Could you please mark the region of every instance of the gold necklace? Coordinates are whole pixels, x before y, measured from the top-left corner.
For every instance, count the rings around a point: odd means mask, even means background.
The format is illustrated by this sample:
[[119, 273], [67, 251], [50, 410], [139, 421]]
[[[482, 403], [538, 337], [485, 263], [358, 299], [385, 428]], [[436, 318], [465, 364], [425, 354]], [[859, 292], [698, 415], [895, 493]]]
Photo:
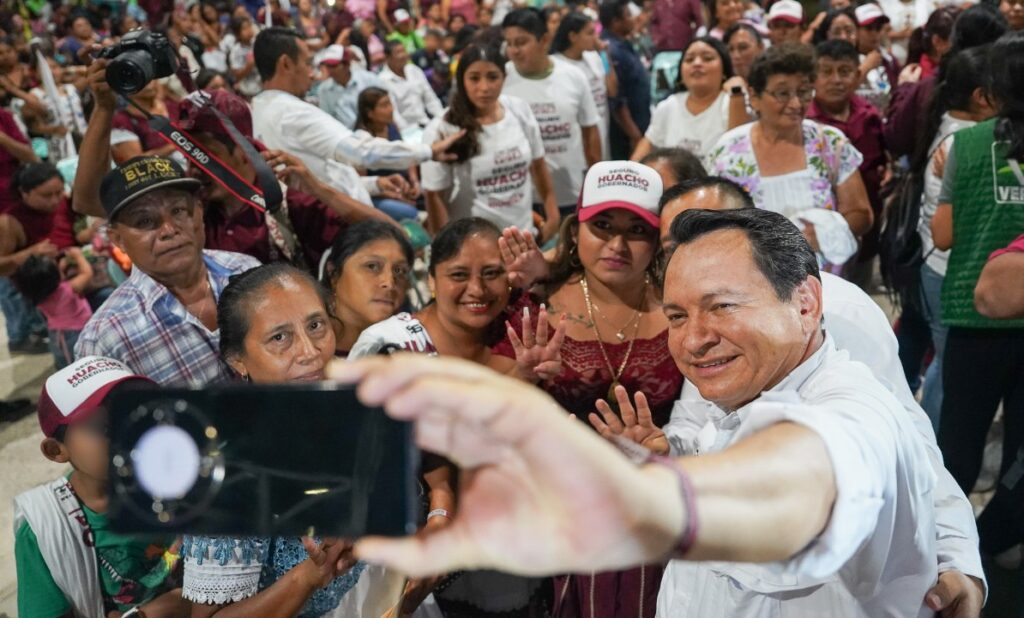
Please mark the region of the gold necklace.
[[[617, 409], [615, 393], [615, 387], [619, 385], [619, 380], [627, 364], [639, 331], [641, 312], [638, 308], [636, 312], [634, 332], [622, 361], [617, 370], [613, 366], [605, 348], [594, 315], [593, 305], [590, 296], [585, 273], [581, 278], [580, 283], [588, 313], [589, 320], [596, 337], [598, 345], [609, 371], [613, 378], [608, 391], [607, 401], [613, 408]], [[645, 277], [644, 297], [646, 297], [650, 277]]]

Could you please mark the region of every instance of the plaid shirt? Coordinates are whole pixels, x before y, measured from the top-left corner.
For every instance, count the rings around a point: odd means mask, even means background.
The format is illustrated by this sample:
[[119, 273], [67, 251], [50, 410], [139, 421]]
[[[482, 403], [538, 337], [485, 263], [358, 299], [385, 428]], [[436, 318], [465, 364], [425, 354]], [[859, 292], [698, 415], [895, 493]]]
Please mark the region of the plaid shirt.
[[[199, 386], [229, 380], [232, 374], [219, 355], [219, 332], [211, 332], [194, 316], [163, 286], [137, 268], [133, 268], [130, 278], [119, 286], [84, 327], [75, 348], [76, 358], [92, 355], [106, 356], [122, 361], [139, 374], [147, 377], [162, 385]], [[247, 255], [222, 251], [204, 250], [203, 255], [214, 296], [218, 299], [230, 277], [260, 265], [259, 261]]]

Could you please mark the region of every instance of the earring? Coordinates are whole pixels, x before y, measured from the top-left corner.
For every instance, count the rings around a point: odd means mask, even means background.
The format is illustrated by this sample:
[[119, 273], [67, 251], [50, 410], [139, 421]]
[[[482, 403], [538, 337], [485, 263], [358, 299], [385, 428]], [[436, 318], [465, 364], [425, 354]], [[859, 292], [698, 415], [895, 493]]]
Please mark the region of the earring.
[[570, 256], [570, 266], [575, 269], [582, 268], [582, 263], [578, 256], [577, 249], [578, 244], [573, 244], [571, 247], [569, 252]]

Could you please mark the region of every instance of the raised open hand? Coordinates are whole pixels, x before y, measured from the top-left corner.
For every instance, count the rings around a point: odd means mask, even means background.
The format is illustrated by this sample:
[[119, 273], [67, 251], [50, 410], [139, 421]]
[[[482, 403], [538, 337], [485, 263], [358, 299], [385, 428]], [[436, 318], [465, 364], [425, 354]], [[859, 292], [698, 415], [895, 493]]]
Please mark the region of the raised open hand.
[[619, 410], [618, 416], [605, 400], [599, 398], [596, 402], [598, 413], [590, 413], [588, 418], [591, 424], [603, 437], [610, 439], [617, 435], [628, 439], [657, 454], [664, 455], [669, 454], [669, 444], [664, 432], [653, 423], [651, 411], [645, 396], [641, 391], [636, 393], [634, 406], [625, 387], [620, 385], [615, 387], [615, 394]]
[[531, 322], [529, 308], [523, 307], [522, 338], [519, 337], [510, 323], [506, 321], [507, 333], [516, 355], [516, 364], [517, 376], [524, 380], [532, 383], [557, 377], [562, 370], [561, 348], [564, 338], [567, 321], [565, 314], [561, 315], [558, 326], [549, 338], [550, 327], [546, 307], [542, 303], [539, 314], [536, 334]]
[[514, 288], [527, 289], [537, 281], [546, 277], [549, 271], [549, 266], [542, 253], [532, 233], [528, 231], [522, 231], [513, 226], [504, 229], [498, 241], [500, 251], [510, 283]]

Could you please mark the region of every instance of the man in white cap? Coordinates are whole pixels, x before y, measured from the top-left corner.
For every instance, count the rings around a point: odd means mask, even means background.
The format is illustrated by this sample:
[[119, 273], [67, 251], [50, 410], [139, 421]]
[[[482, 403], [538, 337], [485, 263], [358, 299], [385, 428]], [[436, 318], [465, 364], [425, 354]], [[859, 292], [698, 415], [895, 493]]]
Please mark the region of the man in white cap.
[[67, 616], [105, 616], [113, 610], [120, 615], [178, 615], [188, 610], [180, 595], [180, 589], [172, 589], [171, 576], [179, 560], [172, 538], [144, 538], [122, 536], [107, 529], [108, 470], [107, 415], [104, 405], [114, 388], [130, 388], [126, 383], [152, 384], [118, 360], [89, 355], [50, 376], [45, 383], [38, 404], [39, 423], [45, 437], [41, 444], [42, 454], [52, 462], [71, 466], [72, 472], [21, 494], [14, 499], [15, 546], [18, 592], [18, 615], [28, 618]]
[[858, 93], [881, 110], [886, 108], [891, 91], [898, 84], [899, 70], [899, 63], [883, 45], [883, 33], [890, 20], [877, 3], [869, 2], [855, 8], [855, 14], [857, 21], [857, 48], [861, 55], [860, 74], [865, 76], [862, 86]]
[[797, 0], [777, 0], [769, 10], [767, 20], [769, 31], [769, 35], [772, 45], [779, 45], [785, 43], [800, 43], [803, 32], [803, 7]]
[[420, 34], [415, 30], [415, 24], [412, 17], [406, 9], [401, 8], [394, 11], [393, 18], [394, 30], [386, 36], [386, 41], [398, 41], [402, 42], [407, 52], [410, 54], [424, 48], [424, 41]]
[[356, 55], [350, 48], [339, 45], [332, 45], [326, 48], [320, 60], [320, 66], [325, 67], [329, 78], [320, 83], [316, 89], [320, 108], [333, 116], [347, 128], [353, 129], [358, 115], [357, 102], [359, 94], [368, 87], [387, 88], [376, 74], [353, 65]]
[[379, 75], [380, 80], [384, 83], [384, 87], [389, 91], [396, 114], [401, 116], [407, 123], [425, 127], [431, 119], [443, 114], [443, 105], [433, 90], [422, 69], [408, 61], [410, 56], [406, 46], [399, 40], [389, 39], [385, 46], [386, 52], [386, 62]]

